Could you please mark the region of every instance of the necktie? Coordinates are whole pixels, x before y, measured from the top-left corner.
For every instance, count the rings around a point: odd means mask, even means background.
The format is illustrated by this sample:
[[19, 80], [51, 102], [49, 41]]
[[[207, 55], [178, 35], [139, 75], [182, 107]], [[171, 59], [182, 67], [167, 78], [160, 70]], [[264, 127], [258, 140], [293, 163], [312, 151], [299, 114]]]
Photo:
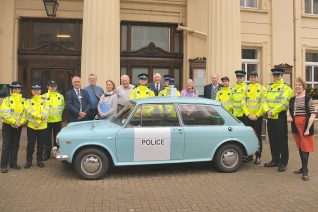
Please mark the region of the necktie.
[[159, 91], [159, 84], [156, 84], [156, 95], [158, 95]]
[[76, 89], [76, 93], [80, 104], [80, 112], [82, 112], [82, 102], [81, 99], [82, 101], [81, 97], [82, 98], [80, 93], [80, 89]]

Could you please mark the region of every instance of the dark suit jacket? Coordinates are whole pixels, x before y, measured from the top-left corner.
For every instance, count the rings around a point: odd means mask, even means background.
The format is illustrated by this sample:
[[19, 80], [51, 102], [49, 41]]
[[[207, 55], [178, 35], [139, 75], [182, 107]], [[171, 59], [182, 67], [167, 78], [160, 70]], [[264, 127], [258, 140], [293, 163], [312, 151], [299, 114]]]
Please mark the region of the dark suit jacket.
[[[211, 96], [212, 84], [207, 84], [209, 85], [205, 85], [204, 88], [204, 98], [212, 99], [211, 98]], [[223, 86], [220, 84], [218, 84], [218, 90]]]
[[78, 120], [78, 118], [80, 111], [80, 103], [76, 93], [74, 89], [72, 88], [66, 92], [65, 101], [66, 99], [66, 104], [68, 112], [68, 118], [69, 122], [73, 122], [80, 121], [88, 120], [88, 114], [89, 110], [90, 112], [90, 100], [89, 95], [87, 91], [83, 89], [80, 89], [80, 91], [82, 98], [81, 100], [82, 104], [82, 112], [83, 112], [87, 113], [87, 116], [84, 118], [80, 120]]
[[152, 90], [153, 92], [154, 90], [155, 96], [158, 96], [159, 92], [164, 89], [164, 83], [160, 82], [160, 88], [158, 92], [155, 87], [155, 83], [153, 82], [148, 84], [148, 88]]

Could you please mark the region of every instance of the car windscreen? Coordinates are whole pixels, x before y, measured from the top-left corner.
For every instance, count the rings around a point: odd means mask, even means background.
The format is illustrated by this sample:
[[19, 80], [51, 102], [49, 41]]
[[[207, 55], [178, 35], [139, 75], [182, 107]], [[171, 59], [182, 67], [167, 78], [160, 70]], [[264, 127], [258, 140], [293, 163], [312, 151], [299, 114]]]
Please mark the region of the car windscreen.
[[131, 102], [129, 102], [128, 105], [125, 106], [119, 113], [115, 115], [111, 118], [111, 122], [112, 122], [121, 126], [123, 126], [126, 122], [127, 119], [132, 112], [135, 107], [135, 103]]

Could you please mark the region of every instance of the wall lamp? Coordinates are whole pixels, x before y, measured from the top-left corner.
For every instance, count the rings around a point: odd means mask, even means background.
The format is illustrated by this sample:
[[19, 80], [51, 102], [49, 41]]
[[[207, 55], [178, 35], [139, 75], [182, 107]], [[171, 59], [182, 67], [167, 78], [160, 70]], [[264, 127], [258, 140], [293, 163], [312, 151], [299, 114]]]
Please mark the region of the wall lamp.
[[58, 0], [43, 0], [44, 6], [48, 17], [54, 17], [56, 16], [56, 12], [59, 4], [57, 1]]

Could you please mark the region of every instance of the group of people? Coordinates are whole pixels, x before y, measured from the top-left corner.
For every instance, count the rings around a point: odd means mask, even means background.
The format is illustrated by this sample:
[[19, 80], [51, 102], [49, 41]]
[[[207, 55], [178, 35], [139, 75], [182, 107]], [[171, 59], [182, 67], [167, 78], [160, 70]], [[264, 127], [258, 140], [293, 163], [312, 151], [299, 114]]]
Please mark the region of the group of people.
[[[153, 82], [148, 84], [148, 75], [143, 73], [138, 75], [139, 83], [136, 87], [131, 84], [128, 75], [121, 75], [121, 84], [117, 88], [113, 80], [107, 80], [105, 90], [101, 87], [96, 85], [98, 77], [94, 74], [90, 74], [88, 78], [89, 86], [81, 89], [81, 78], [77, 76], [72, 77], [72, 88], [66, 92], [65, 101], [63, 95], [57, 92], [57, 85], [55, 81], [51, 81], [47, 84], [48, 92], [41, 96], [42, 85], [35, 83], [31, 86], [32, 99], [24, 99], [21, 94], [22, 85], [18, 82], [12, 82], [10, 86], [11, 90], [11, 95], [4, 99], [0, 109], [0, 116], [3, 122], [2, 132], [3, 138], [1, 161], [1, 173], [8, 173], [8, 167], [15, 169], [21, 169], [17, 162], [17, 156], [22, 126], [27, 122], [27, 140], [28, 138], [26, 161], [24, 168], [31, 167], [35, 143], [37, 143], [37, 163], [38, 167], [44, 167], [43, 161], [50, 159], [52, 146], [57, 146], [55, 139], [62, 126], [62, 114], [65, 106], [68, 111], [68, 122], [91, 120], [98, 118], [108, 118], [122, 109], [130, 99], [158, 96], [178, 96], [195, 97], [199, 96], [192, 79], [188, 79], [185, 88], [179, 92], [174, 85], [174, 77], [165, 74], [163, 82], [159, 73], [153, 74]], [[302, 78], [297, 78], [295, 84], [295, 96], [292, 89], [283, 81], [283, 69], [272, 69], [273, 82], [265, 87], [258, 82], [258, 72], [251, 72], [249, 76], [249, 83], [246, 83], [246, 72], [242, 70], [235, 71], [236, 77], [236, 83], [230, 88], [230, 78], [225, 76], [221, 78], [222, 84], [218, 84], [218, 75], [212, 75], [210, 84], [204, 86], [204, 98], [214, 99], [221, 102], [224, 108], [244, 124], [253, 128], [259, 140], [259, 147], [255, 155], [255, 164], [261, 164], [262, 144], [261, 136], [263, 117], [267, 116], [268, 133], [272, 160], [264, 164], [265, 167], [278, 167], [279, 172], [286, 171], [289, 155], [288, 147], [287, 110], [289, 109], [293, 119], [292, 128], [302, 163], [302, 167], [294, 173], [303, 175], [303, 180], [308, 180], [308, 163], [309, 153], [314, 151], [313, 125], [315, 118], [315, 110], [312, 99], [305, 93], [306, 83]], [[253, 155], [245, 158], [246, 162], [253, 161]]]

